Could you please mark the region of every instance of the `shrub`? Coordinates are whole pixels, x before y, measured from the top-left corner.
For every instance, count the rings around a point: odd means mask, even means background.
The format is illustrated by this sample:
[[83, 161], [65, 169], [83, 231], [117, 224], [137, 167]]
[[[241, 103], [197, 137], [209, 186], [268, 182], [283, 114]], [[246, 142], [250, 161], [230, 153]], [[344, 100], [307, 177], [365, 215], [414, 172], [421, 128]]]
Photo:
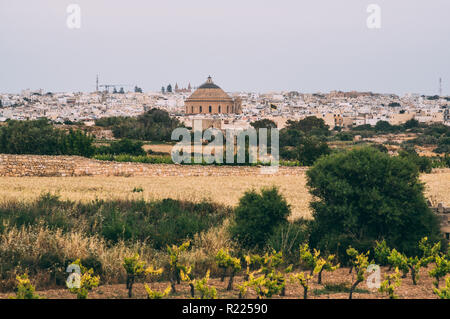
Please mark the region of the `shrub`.
[[29, 277], [28, 279], [28, 274], [24, 274], [16, 277], [17, 283], [17, 287], [16, 296], [11, 298], [14, 299], [40, 299], [39, 294], [38, 296], [35, 292], [35, 288], [31, 283]]
[[[271, 252], [267, 252], [262, 256], [255, 254], [250, 256], [250, 258], [246, 257], [247, 267], [251, 264], [260, 267], [257, 271], [249, 274], [248, 267], [247, 270], [249, 285], [252, 286], [257, 294], [261, 294], [260, 297], [270, 297], [274, 294], [279, 294], [283, 297], [285, 295], [286, 279], [285, 274], [292, 272], [292, 265], [285, 268], [283, 267], [284, 262], [282, 254], [283, 253], [272, 250]], [[262, 274], [262, 276], [258, 278], [253, 277], [256, 274]]]
[[403, 149], [405, 150], [400, 150], [399, 155], [399, 157], [403, 158], [415, 164], [418, 168], [420, 172], [429, 173], [431, 173], [432, 169], [432, 161], [428, 157], [420, 156], [418, 155], [414, 149]]
[[313, 275], [313, 273], [318, 273], [318, 284], [322, 284], [322, 275], [323, 271], [333, 271], [337, 269], [340, 265], [334, 265], [334, 261], [335, 257], [334, 255], [329, 255], [326, 259], [320, 256], [320, 251], [314, 249], [312, 253], [310, 250], [308, 244], [303, 244], [300, 248], [300, 261], [305, 264], [310, 268], [310, 275]]
[[234, 211], [235, 217], [230, 229], [231, 236], [242, 248], [262, 248], [266, 246], [267, 238], [271, 236], [278, 225], [285, 223], [290, 212], [290, 207], [282, 195], [280, 195], [277, 188], [273, 187], [274, 188], [262, 189], [260, 194], [253, 190], [246, 192], [239, 202], [239, 204]]
[[162, 273], [163, 269], [154, 269], [152, 266], [146, 267], [146, 264], [140, 257], [137, 253], [130, 257], [125, 257], [124, 260], [123, 265], [125, 269], [127, 274], [126, 287], [128, 290], [128, 297], [131, 298], [132, 296], [132, 291], [133, 285], [137, 279], [142, 278], [148, 275], [158, 275]]
[[194, 285], [195, 289], [199, 292], [199, 299], [217, 299], [217, 292], [216, 288], [208, 285], [208, 283], [210, 276], [210, 271], [208, 270], [204, 278], [195, 281]]
[[112, 142], [108, 148], [104, 146], [97, 149], [97, 154], [115, 154], [113, 155], [125, 154], [133, 156], [142, 156], [147, 154], [142, 148], [143, 144], [141, 141], [133, 141], [129, 139], [125, 138], [118, 141]]
[[[88, 269], [81, 264], [80, 259], [78, 259], [72, 263], [75, 265], [78, 265], [80, 269], [80, 273], [72, 273], [68, 280], [68, 287], [70, 292], [76, 294], [78, 299], [87, 299], [89, 291], [98, 286], [100, 281], [100, 276], [94, 276], [94, 272], [92, 268]], [[71, 280], [71, 285], [69, 285], [69, 280]]]
[[391, 250], [387, 245], [386, 241], [384, 240], [380, 242], [379, 241], [375, 241], [376, 246], [375, 244], [374, 253], [375, 261], [380, 265], [385, 266], [389, 264], [389, 260], [388, 259], [391, 254]]
[[283, 286], [273, 273], [266, 275], [262, 275], [256, 278], [253, 273], [250, 276], [248, 281], [245, 286], [253, 288], [257, 295], [257, 299], [270, 298], [274, 295], [280, 294]]
[[179, 246], [174, 245], [170, 246], [167, 246], [167, 251], [169, 255], [169, 277], [171, 285], [171, 289], [172, 293], [176, 293], [176, 284], [180, 284], [182, 277], [182, 273], [186, 274], [190, 274], [189, 266], [183, 265], [180, 261], [180, 254], [188, 249], [190, 245], [190, 241], [188, 241]]
[[337, 253], [341, 261], [346, 259], [342, 249], [347, 245], [351, 245], [360, 249], [369, 249], [374, 246], [376, 240], [385, 239], [390, 246], [409, 255], [418, 254], [417, 242], [422, 238], [427, 236], [433, 240], [441, 239], [439, 222], [436, 215], [431, 212], [425, 199], [423, 184], [418, 180], [419, 173], [417, 167], [409, 161], [403, 158], [393, 157], [369, 147], [364, 147], [341, 153], [337, 153], [321, 159], [307, 172], [307, 185], [314, 199], [311, 203], [314, 219], [311, 224], [310, 245], [324, 251], [328, 251]]
[[148, 300], [149, 299], [162, 299], [168, 296], [171, 290], [171, 286], [169, 285], [164, 292], [160, 293], [162, 292], [155, 291], [151, 289], [150, 288], [146, 283], [144, 286], [147, 293]]
[[55, 128], [47, 119], [40, 119], [29, 121], [8, 121], [6, 126], [0, 127], [0, 153], [15, 154], [57, 155], [77, 155], [90, 157], [94, 153], [94, 148], [92, 144], [93, 138], [80, 131], [71, 130], [67, 133], [62, 130]]
[[434, 259], [435, 261], [435, 266], [429, 273], [430, 276], [435, 279], [434, 284], [436, 288], [439, 288], [440, 280], [440, 279], [445, 277], [448, 274], [450, 274], [450, 261], [447, 256], [443, 255], [436, 255]]
[[239, 259], [231, 256], [228, 250], [226, 249], [220, 249], [215, 257], [218, 267], [222, 269], [223, 273], [221, 279], [223, 282], [227, 272], [231, 273], [230, 274], [230, 277], [229, 282], [227, 288], [227, 290], [232, 290], [233, 288], [233, 281], [234, 277], [239, 270], [241, 269], [241, 264]]
[[395, 268], [395, 273], [391, 274], [386, 274], [385, 277], [386, 280], [382, 282], [379, 291], [383, 293], [387, 293], [390, 299], [397, 299], [398, 297], [395, 293], [395, 288], [399, 287], [401, 283], [400, 275], [399, 270], [398, 268]]
[[268, 239], [267, 244], [268, 249], [282, 252], [283, 256], [288, 263], [294, 263], [298, 261], [299, 257], [298, 247], [307, 240], [308, 236], [308, 220], [298, 220], [294, 222], [283, 223], [278, 226], [274, 231], [271, 237]]
[[110, 127], [113, 133], [116, 138], [126, 138], [139, 140], [156, 141], [171, 141], [171, 134], [174, 129], [183, 126], [176, 118], [171, 118], [166, 111], [155, 108], [135, 118], [129, 117], [110, 119], [104, 119], [96, 122], [105, 126], [105, 125]]
[[446, 280], [446, 286], [441, 289], [434, 288], [434, 293], [438, 295], [440, 299], [450, 299], [450, 278], [449, 276]]
[[349, 299], [352, 299], [352, 296], [359, 283], [363, 282], [366, 278], [365, 274], [369, 265], [368, 258], [370, 252], [368, 251], [365, 255], [364, 253], [360, 253], [355, 249], [351, 247], [350, 246], [347, 250], [347, 254], [351, 259], [352, 267], [355, 269], [356, 273], [356, 279], [352, 285], [350, 289], [349, 295]]
[[296, 144], [292, 146], [282, 146], [280, 150], [280, 156], [285, 159], [290, 160], [294, 160], [299, 161], [301, 165], [308, 166], [312, 165], [319, 158], [324, 155], [328, 155], [331, 151], [327, 143], [313, 136], [314, 137], [302, 137], [296, 141]]
[[309, 287], [309, 283], [311, 279], [312, 281], [313, 276], [309, 274], [309, 275], [302, 272], [297, 274], [291, 275], [291, 281], [293, 282], [297, 282], [302, 286], [304, 291], [303, 298], [306, 299], [307, 299]]

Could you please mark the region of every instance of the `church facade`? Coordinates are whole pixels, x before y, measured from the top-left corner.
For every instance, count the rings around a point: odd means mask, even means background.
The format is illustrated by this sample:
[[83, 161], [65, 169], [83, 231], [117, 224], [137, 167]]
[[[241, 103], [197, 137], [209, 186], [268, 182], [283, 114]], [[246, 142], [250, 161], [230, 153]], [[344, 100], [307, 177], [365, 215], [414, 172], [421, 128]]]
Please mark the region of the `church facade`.
[[196, 90], [185, 102], [185, 110], [186, 114], [239, 114], [242, 112], [241, 107], [241, 100], [238, 98], [232, 98], [224, 91], [220, 87], [213, 83], [212, 78], [208, 77], [207, 81]]

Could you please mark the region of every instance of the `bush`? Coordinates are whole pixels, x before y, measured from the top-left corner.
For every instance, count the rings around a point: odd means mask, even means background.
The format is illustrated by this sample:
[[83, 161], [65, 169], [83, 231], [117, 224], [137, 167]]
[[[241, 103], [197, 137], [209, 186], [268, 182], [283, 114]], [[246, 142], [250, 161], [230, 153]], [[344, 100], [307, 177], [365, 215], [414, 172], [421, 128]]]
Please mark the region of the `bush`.
[[146, 152], [142, 149], [143, 143], [140, 141], [133, 141], [125, 138], [121, 140], [112, 142], [109, 147], [103, 146], [98, 148], [96, 154], [113, 154], [117, 155], [121, 154], [125, 154], [133, 156], [139, 156], [146, 155]]
[[29, 121], [8, 121], [6, 126], [0, 127], [0, 153], [15, 154], [55, 155], [77, 155], [90, 157], [94, 153], [94, 148], [92, 144], [93, 138], [80, 131], [75, 131], [71, 130], [67, 133], [61, 130], [54, 128], [52, 124], [46, 119]]
[[416, 165], [404, 158], [398, 157], [391, 157], [370, 147], [365, 147], [331, 155], [320, 159], [307, 173], [307, 186], [315, 199], [311, 203], [314, 220], [311, 225], [311, 245], [325, 251], [331, 251], [345, 259], [345, 247], [351, 245], [360, 250], [366, 250], [374, 246], [375, 241], [385, 239], [388, 245], [409, 255], [418, 254], [416, 243], [423, 237], [427, 237], [434, 241], [440, 238], [440, 229], [438, 220], [428, 207], [423, 193], [424, 189], [423, 184], [418, 179], [419, 173]]
[[[69, 201], [62, 201], [51, 195], [47, 194], [42, 196], [36, 201], [27, 203], [13, 202], [0, 204], [0, 225], [6, 223], [11, 226], [18, 227], [41, 224], [53, 230], [60, 229], [66, 232], [71, 231], [85, 232], [89, 235], [98, 235], [112, 243], [116, 243], [122, 240], [129, 241], [148, 241], [155, 249], [160, 249], [169, 244], [180, 244], [185, 238], [192, 238], [196, 234], [218, 225], [231, 213], [230, 209], [208, 202], [193, 203], [169, 199], [148, 202], [141, 200], [120, 201], [122, 200], [108, 201], [99, 200], [87, 203], [76, 203]], [[82, 261], [97, 272], [101, 268], [94, 256], [88, 260]], [[57, 256], [49, 256], [50, 260], [56, 260]]]
[[431, 173], [433, 164], [432, 165], [432, 160], [427, 157], [421, 156], [419, 156], [413, 148], [409, 148], [407, 149], [403, 149], [399, 151], [399, 157], [404, 158], [410, 162], [415, 164], [418, 168], [420, 172], [429, 173]]
[[231, 235], [241, 247], [250, 249], [255, 248], [265, 248], [267, 240], [274, 232], [277, 226], [287, 222], [287, 218], [290, 213], [290, 207], [282, 195], [280, 195], [277, 188], [272, 188], [262, 189], [260, 195], [255, 190], [247, 191], [241, 199], [234, 212], [235, 216], [230, 231]]
[[96, 125], [106, 126], [110, 128], [116, 138], [126, 138], [139, 140], [158, 141], [171, 141], [171, 134], [174, 129], [183, 125], [175, 118], [171, 118], [166, 111], [155, 108], [135, 118], [129, 117], [120, 117], [106, 118], [96, 121]]
[[303, 136], [298, 139], [295, 146], [285, 146], [280, 149], [280, 154], [282, 158], [290, 160], [295, 160], [299, 161], [302, 165], [307, 166], [313, 165], [315, 161], [322, 156], [330, 154], [331, 151], [327, 143], [315, 137], [307, 137]]
[[273, 233], [269, 238], [267, 242], [268, 249], [277, 251], [281, 252], [287, 263], [291, 264], [296, 262], [299, 258], [298, 253], [298, 247], [307, 240], [308, 236], [308, 221], [304, 220], [301, 220], [293, 222], [282, 223], [277, 227], [276, 227]]

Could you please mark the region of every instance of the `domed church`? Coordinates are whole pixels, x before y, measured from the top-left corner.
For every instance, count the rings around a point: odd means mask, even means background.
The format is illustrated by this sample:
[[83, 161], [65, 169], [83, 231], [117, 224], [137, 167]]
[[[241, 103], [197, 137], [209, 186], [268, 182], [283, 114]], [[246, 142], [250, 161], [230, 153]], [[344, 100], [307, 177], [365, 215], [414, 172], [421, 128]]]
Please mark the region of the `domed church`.
[[206, 82], [197, 89], [189, 98], [185, 100], [185, 108], [186, 114], [241, 114], [241, 100], [238, 98], [232, 98], [224, 91], [220, 87], [213, 83], [211, 76], [209, 76]]

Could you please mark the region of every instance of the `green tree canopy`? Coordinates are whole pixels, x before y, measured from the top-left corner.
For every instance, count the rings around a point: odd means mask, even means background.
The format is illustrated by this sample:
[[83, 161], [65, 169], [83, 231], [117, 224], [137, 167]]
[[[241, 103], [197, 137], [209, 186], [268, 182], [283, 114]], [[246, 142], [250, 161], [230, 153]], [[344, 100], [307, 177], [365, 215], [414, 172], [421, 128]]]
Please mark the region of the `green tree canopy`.
[[242, 247], [251, 249], [254, 248], [264, 248], [268, 240], [278, 226], [287, 221], [290, 211], [290, 207], [282, 195], [280, 195], [277, 188], [272, 188], [262, 189], [260, 194], [253, 190], [246, 192], [239, 202], [238, 206], [235, 210], [235, 217], [230, 229], [231, 235]]
[[182, 127], [182, 124], [175, 118], [171, 118], [168, 112], [155, 108], [135, 118], [133, 117], [115, 117], [103, 118], [96, 121], [96, 125], [110, 128], [116, 138], [125, 138], [138, 140], [155, 141], [171, 141], [171, 136], [172, 132], [175, 128]]
[[93, 138], [80, 131], [71, 130], [68, 132], [55, 128], [47, 119], [41, 119], [29, 121], [8, 121], [6, 126], [0, 127], [0, 153], [15, 154], [55, 155], [73, 155], [90, 156], [94, 153], [94, 148], [92, 144]]
[[373, 246], [376, 240], [385, 239], [388, 245], [407, 254], [417, 253], [416, 243], [424, 236], [434, 240], [440, 239], [440, 230], [437, 218], [428, 207], [423, 193], [424, 187], [418, 178], [419, 174], [417, 166], [406, 158], [392, 157], [371, 147], [364, 147], [345, 152], [338, 153], [319, 159], [314, 166], [307, 173], [307, 185], [314, 198], [311, 204], [314, 219], [311, 230], [311, 246], [338, 253], [341, 257], [345, 255], [345, 250], [349, 245], [366, 250]]
[[264, 119], [260, 120], [250, 123], [252, 127], [256, 128], [254, 129], [265, 128], [277, 128], [277, 126], [275, 122], [271, 120], [267, 119]]

